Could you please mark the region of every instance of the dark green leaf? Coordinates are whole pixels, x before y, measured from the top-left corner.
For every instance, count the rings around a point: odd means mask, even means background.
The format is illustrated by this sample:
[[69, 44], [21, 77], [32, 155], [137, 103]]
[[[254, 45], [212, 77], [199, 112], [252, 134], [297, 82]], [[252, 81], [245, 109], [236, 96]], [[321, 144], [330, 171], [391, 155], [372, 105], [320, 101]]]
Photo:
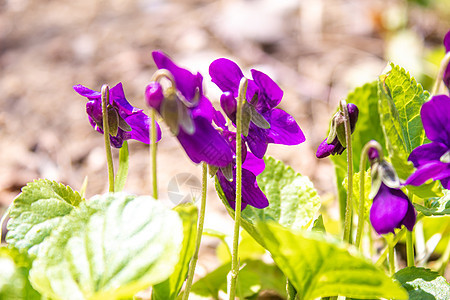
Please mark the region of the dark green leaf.
[[412, 267], [408, 267], [397, 272], [394, 276], [395, 279], [399, 281], [408, 292], [410, 300], [446, 300], [450, 299], [450, 285], [446, 281], [444, 277], [435, 272], [428, 269]]
[[425, 206], [419, 205], [421, 204], [414, 203], [415, 208], [426, 216], [433, 216], [450, 215], [450, 191], [446, 189], [444, 197], [438, 198], [433, 198], [426, 200], [425, 205]]
[[[242, 268], [239, 273], [237, 285], [237, 296], [241, 299], [243, 299], [254, 296], [261, 292], [261, 291], [268, 290], [274, 291], [282, 297], [286, 297], [285, 284], [285, 278], [283, 274], [278, 268], [278, 266], [266, 264], [259, 260], [245, 260], [241, 262]], [[227, 275], [230, 270], [230, 263], [226, 263], [199, 280], [192, 287], [191, 293], [198, 296], [218, 299], [220, 291], [226, 292], [227, 288]]]

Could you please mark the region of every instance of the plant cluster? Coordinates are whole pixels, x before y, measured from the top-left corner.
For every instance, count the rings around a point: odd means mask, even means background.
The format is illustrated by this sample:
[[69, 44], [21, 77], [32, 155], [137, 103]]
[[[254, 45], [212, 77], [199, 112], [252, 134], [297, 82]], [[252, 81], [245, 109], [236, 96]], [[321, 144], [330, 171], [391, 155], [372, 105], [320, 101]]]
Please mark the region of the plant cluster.
[[[151, 287], [151, 299], [219, 298], [222, 294], [231, 299], [255, 299], [263, 292], [270, 291], [286, 299], [335, 299], [339, 296], [362, 299], [450, 299], [450, 287], [443, 276], [450, 257], [449, 229], [450, 197], [450, 31], [443, 40], [446, 52], [432, 93], [427, 92], [404, 69], [392, 63], [378, 79], [355, 89], [340, 104], [330, 123], [329, 133], [317, 149], [317, 159], [331, 157], [335, 167], [342, 223], [338, 236], [326, 233], [337, 229], [327, 228], [320, 210], [320, 199], [311, 181], [280, 161], [265, 155], [268, 144], [297, 145], [305, 141], [305, 136], [293, 116], [278, 107], [283, 97], [283, 91], [269, 76], [257, 70], [251, 70], [251, 78], [246, 78], [238, 65], [229, 59], [221, 58], [212, 62], [209, 69], [212, 80], [221, 90], [220, 111], [214, 108], [203, 89], [203, 77], [178, 66], [164, 52], [154, 51], [153, 57], [157, 70], [145, 90], [146, 103], [151, 109], [150, 117], [127, 102], [121, 82], [110, 89], [106, 84], [98, 92], [77, 84], [73, 89], [87, 99], [86, 112], [91, 126], [104, 136], [108, 167], [109, 193], [85, 199], [86, 182], [79, 192], [59, 183], [43, 179], [28, 183], [10, 206], [1, 223], [7, 222], [6, 246], [0, 248], [0, 299], [135, 299], [138, 292]], [[158, 200], [157, 142], [163, 137], [157, 119], [164, 121], [194, 164], [202, 164], [202, 190], [199, 208], [193, 203], [183, 203], [170, 210]], [[153, 196], [138, 196], [123, 192], [128, 172], [128, 142], [130, 138], [150, 145]], [[204, 228], [207, 177], [214, 177], [217, 193], [234, 222], [233, 237]], [[216, 255], [224, 264], [199, 280], [193, 281], [203, 234], [221, 239]], [[402, 267], [395, 246], [403, 240], [406, 246], [406, 267]], [[119, 148], [119, 168], [114, 171], [111, 148]], [[383, 237], [385, 247], [378, 252], [374, 242], [374, 235]], [[439, 94], [441, 82], [447, 87], [446, 93]], [[262, 259], [268, 251], [273, 261]], [[431, 261], [431, 254], [437, 254], [438, 260]]]

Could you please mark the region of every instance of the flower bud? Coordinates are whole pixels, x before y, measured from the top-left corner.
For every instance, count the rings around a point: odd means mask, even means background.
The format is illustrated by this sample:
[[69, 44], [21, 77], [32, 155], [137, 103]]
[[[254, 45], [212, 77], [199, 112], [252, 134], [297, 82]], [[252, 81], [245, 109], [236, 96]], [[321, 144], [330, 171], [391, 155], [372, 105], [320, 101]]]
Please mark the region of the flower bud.
[[152, 82], [146, 87], [145, 94], [145, 99], [148, 106], [153, 108], [157, 110], [159, 110], [161, 104], [164, 99], [164, 96], [162, 87], [159, 82]]

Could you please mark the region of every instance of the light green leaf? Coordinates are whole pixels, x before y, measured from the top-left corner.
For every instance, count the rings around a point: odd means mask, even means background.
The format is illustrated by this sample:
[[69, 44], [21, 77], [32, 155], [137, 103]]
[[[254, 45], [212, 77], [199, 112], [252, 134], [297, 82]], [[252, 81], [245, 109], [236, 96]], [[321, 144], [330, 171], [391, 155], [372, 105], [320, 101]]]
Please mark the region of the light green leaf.
[[32, 287], [28, 279], [28, 274], [31, 267], [32, 260], [28, 256], [26, 252], [22, 253], [13, 248], [0, 247], [0, 299], [15, 300], [36, 300], [41, 299], [41, 295]]
[[36, 255], [39, 250], [41, 244], [44, 240], [59, 223], [61, 218], [69, 214], [73, 209], [79, 205], [82, 199], [78, 192], [74, 192], [70, 187], [49, 180], [42, 179], [29, 183], [22, 188], [22, 192], [14, 200], [10, 213], [10, 219], [8, 223], [8, 233], [5, 240], [11, 245], [21, 250], [27, 250], [31, 254]]
[[[360, 171], [359, 167], [361, 156], [361, 151], [365, 144], [371, 140], [377, 140], [383, 147], [385, 143], [384, 137], [380, 122], [378, 107], [377, 82], [375, 81], [357, 88], [347, 95], [347, 103], [353, 103], [358, 107], [359, 111], [358, 120], [355, 127], [355, 130], [352, 135], [353, 161], [353, 168], [355, 173]], [[342, 185], [343, 180], [347, 177], [347, 155], [346, 149], [342, 155], [336, 155], [331, 157], [335, 167], [341, 215], [344, 220], [346, 197], [346, 190]], [[366, 171], [369, 167], [368, 165], [365, 167]]]
[[[281, 162], [270, 157], [265, 159], [266, 166], [264, 172], [257, 177], [257, 181], [260, 188], [269, 200], [269, 206], [263, 209], [258, 209], [248, 205], [242, 212], [242, 227], [259, 243], [264, 246], [263, 240], [258, 233], [255, 226], [256, 222], [274, 221], [283, 226], [296, 229], [310, 225], [316, 213], [320, 207], [320, 199], [312, 183], [307, 176], [303, 176]], [[218, 182], [216, 180], [216, 189], [220, 198], [225, 205], [230, 215], [234, 218], [234, 210], [230, 207], [226, 198]]]
[[183, 228], [181, 220], [177, 213], [166, 208], [159, 202], [150, 197], [138, 197], [119, 192], [95, 197], [81, 204], [79, 208], [63, 219], [40, 250], [30, 273], [30, 279], [34, 287], [48, 297], [55, 299], [120, 299], [133, 296], [137, 292], [149, 286], [163, 281], [171, 275], [178, 260], [181, 248]]
[[408, 267], [400, 270], [394, 276], [408, 292], [410, 300], [428, 299], [445, 300], [450, 299], [450, 285], [446, 281], [444, 277], [435, 272], [428, 269], [412, 267]]
[[197, 221], [197, 207], [190, 203], [179, 205], [173, 209], [177, 211], [181, 218], [183, 223], [183, 236], [182, 248], [179, 260], [175, 267], [174, 271], [170, 277], [164, 281], [154, 286], [152, 290], [152, 299], [161, 299], [165, 300], [176, 299], [187, 276], [190, 261], [193, 255], [194, 255], [196, 239]]
[[260, 223], [256, 225], [264, 238], [265, 243], [275, 262], [289, 279], [298, 292], [299, 299], [309, 300], [321, 297], [341, 295], [354, 298], [369, 299], [382, 297], [392, 299], [407, 299], [407, 293], [382, 271], [378, 269], [370, 262], [363, 257], [346, 248], [342, 242], [314, 232], [298, 231], [281, 227], [274, 223]]
[[[364, 194], [365, 204], [364, 202], [365, 209], [364, 213], [367, 220], [369, 219], [369, 214], [372, 203], [372, 199], [369, 199], [369, 195], [371, 190], [371, 172], [372, 171], [368, 170], [365, 172], [364, 185]], [[361, 173], [359, 172], [354, 174], [353, 183], [353, 193], [354, 207], [356, 211], [359, 211], [360, 191], [360, 177]], [[346, 177], [343, 182], [343, 185], [347, 191], [348, 187], [348, 178]]]
[[114, 184], [115, 184], [115, 192], [120, 192], [124, 189], [128, 173], [129, 165], [129, 158], [128, 143], [125, 139], [122, 146], [119, 151], [119, 167], [116, 176]]
[[445, 190], [445, 194], [443, 197], [436, 199], [437, 198], [425, 200], [425, 206], [419, 205], [421, 204], [414, 203], [415, 208], [426, 216], [435, 216], [450, 215], [450, 192], [449, 190]]
[[413, 169], [412, 163], [406, 161], [413, 149], [423, 144], [426, 138], [424, 129], [421, 121], [420, 112], [421, 107], [430, 96], [428, 92], [423, 90], [422, 86], [402, 68], [391, 63], [390, 65], [392, 69], [385, 75], [380, 76], [378, 85], [379, 109], [381, 121], [390, 160], [394, 166], [400, 178], [405, 179], [412, 173]]
[[[237, 289], [236, 296], [242, 299], [253, 297], [262, 291], [266, 291], [270, 290], [275, 292], [282, 297], [286, 297], [285, 285], [286, 281], [285, 277], [276, 265], [270, 265], [265, 263], [260, 260], [245, 260], [241, 262], [242, 268], [239, 273], [237, 284]], [[230, 263], [226, 263], [199, 280], [192, 286], [191, 294], [210, 299], [219, 299], [219, 291], [227, 292], [227, 275], [229, 272], [231, 267]]]

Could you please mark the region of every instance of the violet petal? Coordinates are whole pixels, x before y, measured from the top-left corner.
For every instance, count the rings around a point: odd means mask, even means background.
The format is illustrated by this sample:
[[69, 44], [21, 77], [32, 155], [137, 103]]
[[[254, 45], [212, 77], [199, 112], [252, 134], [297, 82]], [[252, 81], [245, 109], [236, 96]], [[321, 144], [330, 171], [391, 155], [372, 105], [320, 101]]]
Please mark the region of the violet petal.
[[268, 117], [268, 121], [271, 126], [268, 130], [268, 136], [271, 142], [276, 144], [291, 145], [297, 145], [305, 141], [305, 137], [303, 133], [294, 118], [290, 115], [284, 111], [280, 109], [273, 109]]
[[283, 96], [283, 92], [279, 86], [267, 75], [257, 70], [252, 69], [251, 71], [253, 79], [256, 84], [259, 88], [259, 100], [256, 106], [256, 109], [261, 112], [264, 112], [271, 109], [275, 108], [280, 102]]
[[448, 151], [448, 147], [441, 143], [437, 142], [433, 142], [428, 144], [425, 144], [414, 149], [411, 153], [408, 158], [409, 161], [413, 162], [414, 166], [417, 168], [422, 165], [434, 161], [439, 161], [441, 156]]
[[238, 65], [234, 62], [228, 59], [224, 58], [219, 58], [212, 62], [209, 68], [209, 73], [213, 82], [224, 92], [228, 91], [232, 93], [236, 98], [238, 95], [238, 91], [241, 78], [244, 76], [241, 70]]
[[411, 185], [418, 186], [424, 183], [428, 180], [434, 178], [432, 179], [437, 179], [446, 178], [444, 177], [439, 176], [441, 172], [445, 172], [448, 167], [449, 163], [443, 163], [439, 161], [435, 161], [421, 166], [406, 180], [405, 185]]
[[431, 100], [423, 104], [421, 111], [422, 122], [427, 136], [431, 141], [438, 142], [442, 143], [450, 147], [450, 97], [443, 95], [436, 95], [438, 96], [433, 96]]

